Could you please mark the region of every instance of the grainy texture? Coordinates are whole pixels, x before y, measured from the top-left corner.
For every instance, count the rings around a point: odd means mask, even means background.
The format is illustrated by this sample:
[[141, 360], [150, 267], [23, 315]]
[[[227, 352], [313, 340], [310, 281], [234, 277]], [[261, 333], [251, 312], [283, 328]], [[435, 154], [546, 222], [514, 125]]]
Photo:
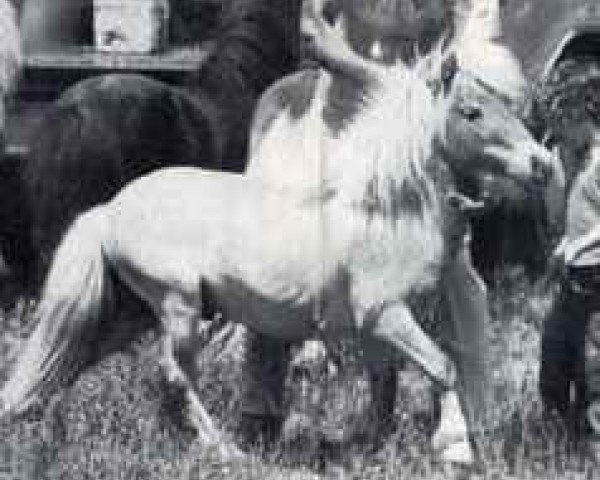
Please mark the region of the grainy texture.
[[[53, 400], [43, 414], [29, 413], [22, 421], [0, 425], [0, 474], [12, 479], [197, 479], [316, 479], [339, 478], [374, 479], [395, 478], [417, 480], [473, 478], [480, 479], [591, 479], [599, 466], [589, 457], [568, 454], [560, 428], [542, 420], [537, 388], [539, 357], [538, 345], [542, 318], [550, 303], [552, 290], [530, 284], [521, 270], [513, 269], [498, 275], [492, 297], [494, 318], [489, 328], [490, 356], [493, 363], [493, 387], [499, 415], [504, 418], [503, 428], [491, 436], [484, 449], [483, 470], [468, 473], [458, 468], [443, 467], [435, 463], [427, 446], [432, 414], [430, 383], [410, 364], [399, 377], [399, 397], [394, 418], [397, 428], [375, 455], [358, 448], [324, 453], [318, 449], [317, 426], [339, 429], [360, 421], [360, 414], [368, 399], [362, 372], [351, 357], [345, 356], [343, 373], [314, 369], [312, 378], [288, 383], [287, 395], [291, 414], [287, 426], [290, 443], [266, 452], [256, 451], [246, 463], [222, 464], [192, 439], [169, 412], [177, 394], [163, 391], [154, 353], [157, 346], [150, 331], [124, 352], [114, 354], [89, 369], [60, 397]], [[234, 432], [237, 416], [239, 360], [235, 351], [217, 361], [211, 350], [204, 352], [206, 368], [199, 381], [208, 404], [229, 432]], [[19, 303], [14, 309], [2, 311], [0, 345], [3, 365], [8, 365], [23, 337], [32, 328], [23, 319], [27, 304]]]

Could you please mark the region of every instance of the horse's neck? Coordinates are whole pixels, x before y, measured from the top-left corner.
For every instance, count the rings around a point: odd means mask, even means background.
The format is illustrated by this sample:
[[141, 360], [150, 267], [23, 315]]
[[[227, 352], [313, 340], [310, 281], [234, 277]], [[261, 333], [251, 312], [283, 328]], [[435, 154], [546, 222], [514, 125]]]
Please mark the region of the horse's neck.
[[[365, 106], [365, 97], [372, 86], [365, 83], [357, 79], [339, 73], [335, 73], [321, 70], [321, 78], [326, 80], [323, 83], [324, 87], [321, 91], [323, 102], [323, 110], [322, 115], [323, 121], [333, 134], [338, 134], [352, 122]], [[400, 64], [394, 68], [400, 68]]]
[[309, 106], [301, 117], [297, 118], [291, 113], [289, 108], [282, 110], [269, 127], [250, 161], [252, 166], [248, 173], [265, 188], [277, 191], [285, 191], [287, 195], [297, 200], [318, 197], [324, 181], [323, 163], [327, 154], [327, 145], [332, 133], [323, 120], [323, 103], [331, 79], [328, 73], [323, 72], [317, 83]]

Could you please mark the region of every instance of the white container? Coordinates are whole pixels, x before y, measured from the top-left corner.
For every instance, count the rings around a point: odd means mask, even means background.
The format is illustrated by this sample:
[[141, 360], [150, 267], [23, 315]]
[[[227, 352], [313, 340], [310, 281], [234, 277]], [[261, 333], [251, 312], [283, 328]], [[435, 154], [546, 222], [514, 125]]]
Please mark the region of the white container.
[[163, 48], [166, 42], [169, 11], [168, 0], [93, 0], [94, 18], [94, 35], [96, 48], [102, 51], [143, 54], [154, 52]]

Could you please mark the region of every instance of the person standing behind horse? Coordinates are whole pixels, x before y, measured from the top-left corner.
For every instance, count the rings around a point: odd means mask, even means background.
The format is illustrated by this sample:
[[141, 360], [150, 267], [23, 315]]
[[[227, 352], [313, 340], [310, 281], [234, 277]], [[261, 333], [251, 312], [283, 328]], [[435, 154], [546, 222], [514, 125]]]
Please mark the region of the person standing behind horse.
[[[346, 45], [336, 45], [335, 39], [327, 38], [327, 27], [307, 15], [302, 22], [308, 41], [308, 53], [327, 69], [341, 73], [339, 82], [330, 87], [331, 103], [340, 106], [340, 110], [324, 118], [335, 129], [353, 112], [344, 110], [344, 96], [353, 94], [352, 81], [366, 79], [373, 62], [387, 64], [399, 61], [409, 64], [413, 62], [417, 54], [425, 55], [443, 39], [454, 44], [460, 66], [472, 70], [509, 99], [519, 103], [528, 88], [518, 63], [500, 42], [500, 26], [497, 0], [474, 0], [469, 6], [445, 0], [431, 0], [417, 3], [409, 0], [381, 1], [342, 0], [322, 4], [316, 8], [334, 17], [339, 13], [338, 23], [345, 35]], [[463, 399], [468, 408], [471, 432], [481, 432], [489, 429], [492, 415], [490, 408], [484, 329], [489, 315], [485, 285], [473, 267], [470, 255], [468, 226], [466, 221], [461, 230], [458, 251], [446, 269], [443, 281], [448, 310], [454, 329], [446, 335], [453, 347], [453, 356], [461, 371]], [[246, 341], [246, 365], [249, 379], [242, 408], [243, 416], [253, 433], [267, 430], [267, 438], [277, 432], [283, 421], [283, 382], [287, 368], [288, 345], [249, 332]], [[383, 364], [380, 378], [374, 379], [374, 397], [384, 395], [379, 406], [390, 413], [394, 403], [395, 375]]]

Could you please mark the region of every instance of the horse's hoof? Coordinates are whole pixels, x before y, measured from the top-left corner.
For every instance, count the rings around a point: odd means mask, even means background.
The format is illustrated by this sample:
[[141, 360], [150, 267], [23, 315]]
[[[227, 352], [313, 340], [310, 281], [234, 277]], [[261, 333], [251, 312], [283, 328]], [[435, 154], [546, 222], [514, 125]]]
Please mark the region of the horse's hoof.
[[464, 442], [468, 442], [468, 431], [466, 423], [457, 394], [453, 391], [447, 391], [440, 400], [441, 414], [440, 423], [431, 440], [434, 451], [441, 452], [455, 444], [459, 444]]
[[431, 442], [433, 450], [437, 452], [441, 452], [454, 445], [459, 444], [464, 442], [468, 442], [466, 432], [436, 432], [433, 437]]
[[448, 445], [443, 451], [438, 454], [439, 460], [445, 463], [449, 463], [466, 466], [470, 466], [475, 464], [475, 456], [471, 445], [468, 439]]
[[600, 437], [600, 401], [592, 401], [588, 407], [586, 413], [586, 415], [590, 428], [594, 434], [596, 436]]

